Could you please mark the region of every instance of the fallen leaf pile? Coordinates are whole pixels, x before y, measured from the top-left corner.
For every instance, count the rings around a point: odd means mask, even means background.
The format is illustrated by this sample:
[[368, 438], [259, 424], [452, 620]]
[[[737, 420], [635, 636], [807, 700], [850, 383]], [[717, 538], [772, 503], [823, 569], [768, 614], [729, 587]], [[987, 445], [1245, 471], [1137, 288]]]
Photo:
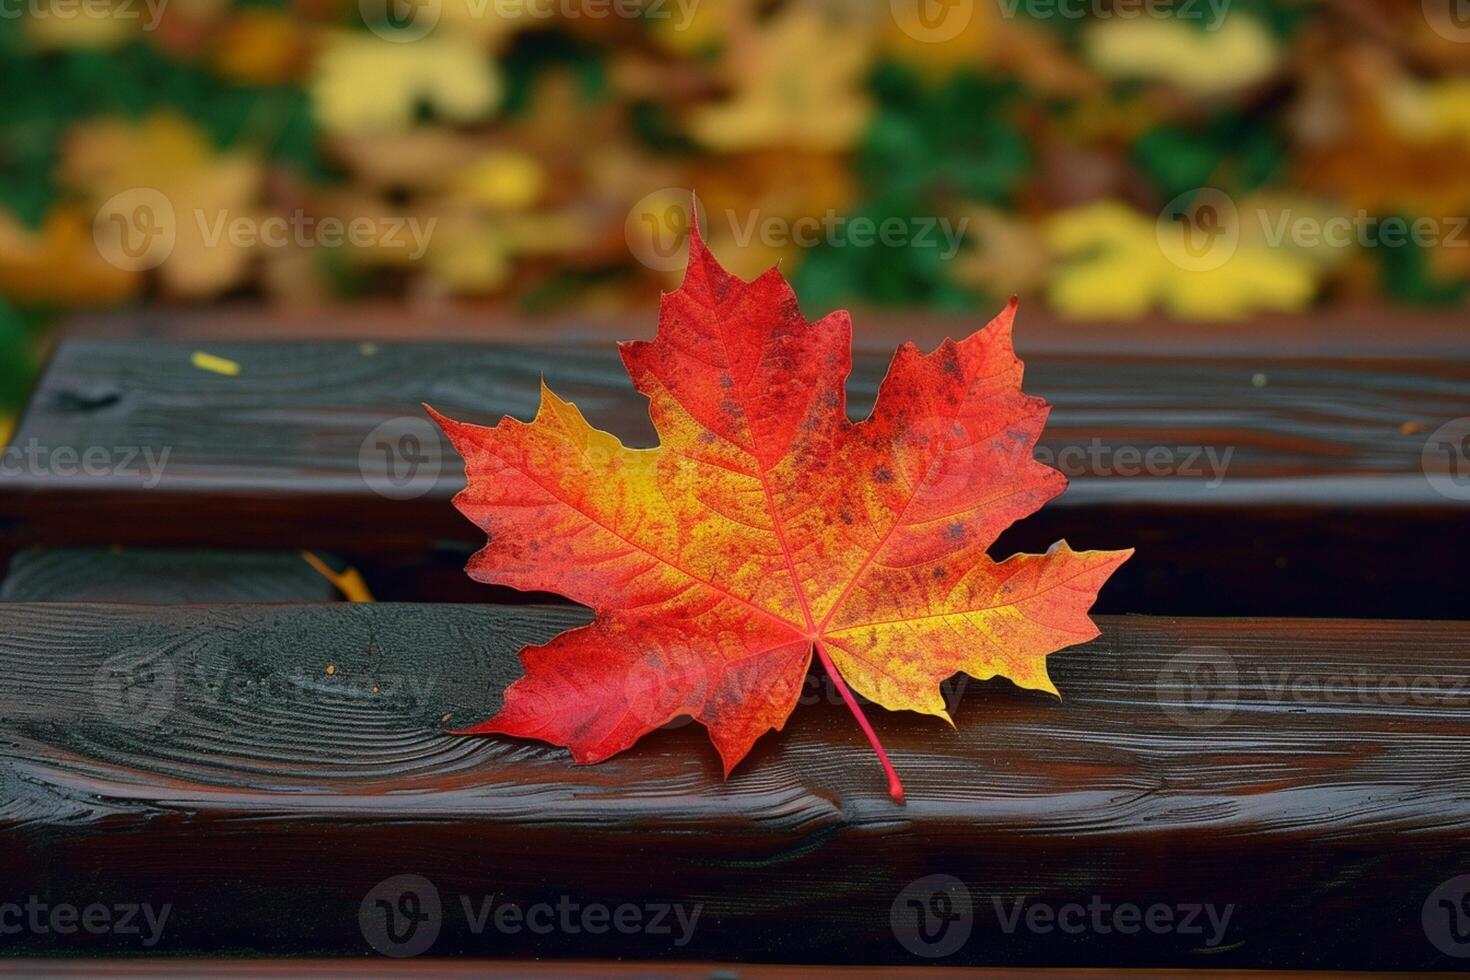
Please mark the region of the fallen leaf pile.
[[622, 344], [622, 358], [637, 389], [648, 398], [659, 446], [629, 449], [543, 385], [540, 410], [529, 424], [508, 418], [491, 428], [435, 417], [464, 459], [469, 484], [454, 502], [490, 539], [467, 568], [477, 581], [564, 595], [596, 610], [596, 622], [521, 652], [526, 674], [507, 690], [500, 714], [467, 731], [528, 737], [567, 747], [577, 763], [599, 763], [681, 714], [705, 724], [728, 775], [763, 734], [786, 724], [815, 654], [888, 771], [890, 794], [902, 801], [902, 786], [852, 692], [887, 709], [914, 711], [950, 720], [938, 685], [957, 672], [1056, 694], [1046, 668], [1046, 655], [1098, 635], [1087, 614], [1101, 585], [1132, 552], [1077, 552], [1061, 541], [1045, 555], [1017, 555], [997, 563], [986, 554], [1000, 532], [1063, 491], [1066, 478], [1032, 457], [1049, 406], [1021, 391], [1022, 368], [1010, 343], [1014, 302], [981, 331], [925, 354], [909, 343], [897, 350], [869, 418], [855, 424], [848, 419], [844, 386], [851, 367], [851, 320], [843, 311], [808, 324], [778, 269], [747, 283], [723, 270], [694, 230], [684, 285], [663, 298], [655, 340]]
[[[0, 19], [0, 80], [9, 98], [0, 125], [0, 296], [37, 327], [69, 309], [247, 300], [293, 307], [376, 299], [599, 315], [639, 309], [674, 276], [692, 188], [706, 201], [706, 237], [742, 272], [780, 262], [804, 297], [821, 304], [975, 311], [1017, 292], [1070, 318], [1107, 319], [1163, 311], [1180, 318], [1240, 317], [1348, 300], [1459, 304], [1470, 286], [1470, 250], [1453, 222], [1470, 210], [1470, 43], [1445, 9], [1393, 0], [1267, 0], [1163, 5], [1144, 16], [1062, 15], [1059, 5], [809, 0], [722, 0], [718, 3], [618, 3], [358, 3], [353, 0], [187, 0], [77, 5], [37, 0]], [[1219, 271], [1163, 266], [1145, 231], [1177, 196], [1212, 187], [1240, 204], [1265, 193], [1296, 216], [1364, 211], [1362, 221], [1435, 219], [1444, 233], [1392, 249], [1354, 241], [1327, 257], [1274, 246], [1243, 248]], [[174, 212], [178, 235], [156, 264], [109, 263], [86, 233], [136, 221], [136, 187], [159, 192]], [[368, 240], [326, 241], [298, 233], [274, 245], [199, 232], [221, 213], [248, 224], [368, 221]], [[1068, 249], [1057, 229], [1101, 220], [1093, 255]], [[434, 229], [423, 248], [404, 249], [389, 230], [409, 221]], [[870, 240], [852, 229], [887, 224], [904, 230], [897, 241]], [[792, 228], [819, 221], [837, 230], [796, 242]], [[1112, 282], [1112, 272], [1137, 259], [1141, 284]], [[927, 221], [953, 232], [956, 242], [917, 233]], [[23, 385], [4, 385], [0, 405], [13, 404]]]

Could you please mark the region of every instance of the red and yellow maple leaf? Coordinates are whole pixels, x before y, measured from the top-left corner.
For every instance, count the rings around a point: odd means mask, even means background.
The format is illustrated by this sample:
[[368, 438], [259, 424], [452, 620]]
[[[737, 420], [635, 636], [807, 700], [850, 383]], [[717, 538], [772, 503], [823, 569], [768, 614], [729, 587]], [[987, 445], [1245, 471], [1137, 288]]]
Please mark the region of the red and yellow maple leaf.
[[1000, 532], [1065, 489], [1065, 477], [1032, 458], [1049, 407], [1020, 390], [1022, 368], [1010, 343], [1015, 302], [978, 333], [924, 355], [911, 343], [898, 349], [869, 418], [853, 424], [846, 413], [845, 384], [851, 365], [851, 322], [845, 311], [808, 324], [789, 285], [775, 268], [749, 284], [721, 268], [695, 230], [684, 285], [663, 297], [656, 340], [622, 344], [621, 355], [637, 389], [647, 397], [660, 446], [635, 450], [589, 425], [577, 408], [544, 387], [536, 419], [481, 427], [434, 415], [464, 459], [469, 482], [455, 505], [490, 536], [466, 569], [478, 581], [561, 594], [595, 609], [596, 621], [521, 652], [525, 675], [509, 687], [498, 715], [466, 731], [534, 738], [567, 747], [579, 764], [603, 761], [679, 715], [690, 715], [706, 726], [728, 774], [763, 733], [781, 728], [796, 705], [814, 652], [884, 762], [893, 798], [902, 800], [902, 787], [851, 690], [890, 710], [910, 709], [948, 719], [938, 684], [958, 672], [1056, 693], [1046, 669], [1046, 655], [1098, 635], [1087, 613], [1104, 581], [1132, 552], [1075, 552], [1062, 541], [1044, 555], [1017, 555], [997, 564], [986, 553]]

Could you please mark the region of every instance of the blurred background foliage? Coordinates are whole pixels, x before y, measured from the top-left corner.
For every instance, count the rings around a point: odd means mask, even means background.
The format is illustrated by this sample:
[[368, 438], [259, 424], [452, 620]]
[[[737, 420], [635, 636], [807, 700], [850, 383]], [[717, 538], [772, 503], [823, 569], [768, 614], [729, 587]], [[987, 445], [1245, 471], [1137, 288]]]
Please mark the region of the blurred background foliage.
[[[1470, 275], [1470, 234], [1452, 224], [1470, 211], [1470, 25], [1436, 22], [1423, 3], [1388, 0], [1175, 0], [1137, 16], [1138, 0], [954, 0], [930, 10], [896, 0], [389, 0], [89, 0], [5, 0], [0, 24], [0, 415], [20, 399], [46, 326], [68, 310], [244, 302], [294, 307], [374, 300], [600, 316], [648, 306], [679, 274], [664, 258], [691, 188], [697, 190], [714, 248], [747, 277], [781, 261], [811, 314], [841, 305], [988, 311], [1012, 293], [1035, 297], [1061, 315], [1112, 320], [1161, 311], [1180, 318], [1219, 318], [1356, 302], [1462, 305]], [[1267, 241], [1246, 221], [1232, 260], [1215, 269], [1183, 269], [1159, 250], [1154, 227], [1167, 203], [1200, 187], [1218, 188], [1244, 213], [1287, 219], [1366, 215], [1370, 222], [1431, 216], [1446, 229], [1435, 241], [1332, 248]], [[273, 246], [210, 233], [219, 215], [259, 222], [270, 215], [434, 224], [421, 255], [388, 241], [331, 245], [308, 237]], [[155, 268], [129, 269], [99, 244], [98, 231], [137, 187], [159, 191], [177, 215], [172, 251]], [[965, 232], [956, 249], [829, 236], [805, 244], [746, 228], [824, 218], [943, 222]], [[934, 29], [935, 15], [963, 17]]]

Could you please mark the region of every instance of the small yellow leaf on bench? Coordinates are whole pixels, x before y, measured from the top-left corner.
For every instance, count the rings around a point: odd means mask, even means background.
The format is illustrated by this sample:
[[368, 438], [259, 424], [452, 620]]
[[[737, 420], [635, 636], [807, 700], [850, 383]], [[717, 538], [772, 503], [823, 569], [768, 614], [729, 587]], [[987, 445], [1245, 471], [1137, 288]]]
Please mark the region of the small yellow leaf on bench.
[[201, 351], [197, 351], [192, 354], [191, 361], [192, 365], [198, 369], [230, 377], [237, 376], [242, 369], [237, 362]]

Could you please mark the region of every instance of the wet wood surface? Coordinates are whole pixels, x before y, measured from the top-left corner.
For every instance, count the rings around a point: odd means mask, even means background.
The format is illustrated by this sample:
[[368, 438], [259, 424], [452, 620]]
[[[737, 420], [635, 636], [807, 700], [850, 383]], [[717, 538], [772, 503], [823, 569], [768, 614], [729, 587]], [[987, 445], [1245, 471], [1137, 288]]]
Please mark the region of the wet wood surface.
[[[1423, 470], [1427, 442], [1442, 425], [1470, 415], [1470, 352], [1445, 357], [1446, 338], [1435, 332], [1392, 356], [1352, 332], [1337, 344], [1262, 345], [1255, 354], [1202, 350], [1177, 326], [1173, 351], [1163, 330], [1079, 351], [1043, 341], [1029, 354], [1026, 387], [1056, 406], [1039, 454], [1072, 477], [1068, 492], [1003, 537], [995, 552], [1038, 551], [1064, 536], [1078, 548], [1139, 548], [1103, 594], [1101, 610], [1171, 614], [1284, 614], [1451, 617], [1464, 612], [1456, 570], [1470, 546], [1470, 498], [1435, 487]], [[534, 413], [542, 376], [593, 421], [638, 446], [653, 442], [644, 400], [633, 391], [610, 345], [601, 338], [557, 347], [369, 341], [247, 342], [207, 338], [191, 340], [70, 339], [56, 352], [19, 426], [11, 453], [35, 446], [42, 463], [8, 467], [0, 477], [0, 529], [13, 544], [328, 548], [364, 565], [397, 553], [411, 564], [453, 572], [477, 536], [448, 504], [463, 479], [457, 460], [424, 419], [421, 401], [461, 418], [488, 423]], [[863, 334], [849, 396], [855, 415], [866, 414], [895, 338]], [[487, 595], [444, 573], [446, 593], [405, 581], [387, 597], [474, 600]], [[201, 370], [190, 362], [197, 349], [238, 363], [237, 377]], [[53, 463], [91, 450], [107, 462], [90, 472]]]
[[[24, 550], [12, 557], [0, 588], [0, 602], [101, 602], [154, 604], [313, 601], [334, 601], [343, 597], [335, 585], [309, 564], [301, 552], [215, 551], [196, 549], [160, 549], [40, 548]], [[332, 572], [341, 571], [340, 562], [329, 555], [317, 556]]]
[[[17, 971], [33, 977], [211, 977], [350, 977], [356, 980], [395, 980], [399, 977], [471, 978], [506, 977], [529, 980], [557, 980], [563, 978], [633, 977], [642, 980], [817, 980], [832, 976], [879, 980], [921, 980], [928, 977], [952, 978], [972, 977], [984, 980], [1170, 980], [1180, 977], [1210, 978], [1208, 971], [977, 968], [937, 967], [851, 967], [701, 963], [589, 961], [577, 962], [459, 960], [400, 960], [387, 966], [369, 965], [359, 959], [273, 960], [158, 959], [116, 960], [67, 961], [27, 960], [16, 964]], [[1230, 980], [1338, 980], [1341, 974], [1315, 971], [1237, 971], [1229, 974]], [[1360, 980], [1439, 980], [1460, 976], [1452, 973], [1381, 973], [1355, 973]]]
[[[956, 879], [970, 905], [968, 938], [937, 962], [952, 965], [1453, 969], [1461, 963], [1438, 951], [1435, 891], [1470, 869], [1470, 642], [1464, 624], [1312, 620], [1182, 620], [1105, 616], [1099, 641], [1055, 655], [1051, 664], [1064, 701], [996, 682], [950, 687], [957, 727], [880, 710], [873, 719], [908, 787], [908, 806], [894, 806], [862, 735], [834, 693], [815, 678], [785, 731], [766, 736], [727, 783], [698, 725], [674, 726], [600, 766], [573, 767], [562, 751], [525, 741], [448, 736], [441, 729], [487, 715], [518, 670], [516, 650], [586, 619], [577, 608], [334, 604], [161, 606], [0, 605], [0, 878], [48, 903], [169, 903], [172, 912], [156, 950], [140, 949], [136, 935], [7, 935], [5, 953], [369, 953], [370, 892], [397, 875], [421, 875], [441, 900], [440, 929], [425, 955], [643, 957], [736, 961], [925, 964], [893, 926], [904, 908], [936, 908], [934, 874]], [[699, 906], [700, 917], [684, 945], [669, 934], [472, 928], [487, 898], [491, 906]], [[1174, 926], [1163, 931], [1086, 928], [1074, 933], [1027, 924], [1032, 908], [1073, 904], [1168, 909]], [[1228, 924], [1214, 930], [1200, 909], [1230, 907]]]

